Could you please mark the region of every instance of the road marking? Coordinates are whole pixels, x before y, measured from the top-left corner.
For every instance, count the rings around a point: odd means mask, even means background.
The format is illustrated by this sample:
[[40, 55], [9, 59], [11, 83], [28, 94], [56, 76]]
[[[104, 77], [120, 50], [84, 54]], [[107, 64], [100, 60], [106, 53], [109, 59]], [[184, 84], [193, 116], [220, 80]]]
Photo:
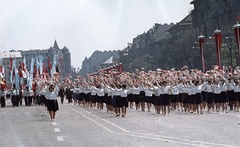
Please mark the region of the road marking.
[[57, 136], [57, 140], [60, 141], [64, 141], [63, 136]]
[[57, 123], [56, 122], [52, 122], [53, 125], [57, 125]]
[[[207, 146], [205, 145], [200, 145], [202, 144], [213, 145], [229, 147], [235, 147], [231, 145], [230, 145], [214, 143], [202, 141], [192, 140], [180, 138], [170, 137], [172, 136], [166, 136], [151, 134], [140, 133], [136, 132], [132, 132], [125, 129], [112, 123], [111, 122], [97, 116], [81, 108], [80, 109], [85, 112], [103, 121], [104, 121], [109, 124], [127, 133], [118, 133], [114, 132], [108, 128], [99, 123], [92, 119], [87, 116], [79, 111], [75, 109], [70, 107], [71, 106], [66, 106], [68, 107], [74, 111], [78, 113], [87, 118], [93, 122], [98, 124], [98, 125], [112, 133], [116, 134], [127, 135], [131, 136], [147, 138], [157, 140], [172, 142], [183, 144], [188, 144], [198, 146]], [[185, 141], [187, 142], [183, 142], [183, 140]], [[173, 141], [176, 140], [178, 141]], [[171, 139], [173, 140], [170, 140]]]
[[88, 119], [98, 125], [111, 133], [115, 133], [113, 131], [106, 127], [94, 120], [80, 112], [68, 106], [68, 107], [77, 113], [78, 113], [84, 117]]
[[2, 115], [6, 113], [7, 112], [13, 108], [9, 108], [9, 109], [3, 112], [2, 111]]
[[54, 130], [56, 133], [60, 132], [60, 129], [58, 128], [54, 128]]

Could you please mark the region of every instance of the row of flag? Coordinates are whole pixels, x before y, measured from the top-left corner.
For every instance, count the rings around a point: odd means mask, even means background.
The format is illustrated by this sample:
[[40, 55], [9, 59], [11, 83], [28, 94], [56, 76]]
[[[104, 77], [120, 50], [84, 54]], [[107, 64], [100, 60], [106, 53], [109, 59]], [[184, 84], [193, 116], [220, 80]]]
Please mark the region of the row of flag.
[[[57, 57], [58, 56], [54, 55], [52, 64], [49, 57], [48, 58], [48, 63], [47, 68], [44, 64], [44, 59], [42, 55], [36, 55], [36, 58], [32, 58], [31, 61], [30, 68], [29, 72], [26, 66], [26, 60], [25, 56], [24, 56], [22, 61], [18, 67], [17, 65], [16, 58], [13, 59], [10, 54], [10, 63], [9, 68], [10, 78], [10, 82], [13, 86], [14, 83], [16, 89], [20, 89], [20, 86], [24, 86], [25, 85], [29, 87], [29, 89], [32, 89], [33, 87], [33, 79], [37, 77], [44, 78], [52, 77], [50, 76], [57, 72], [59, 73], [59, 70], [57, 66]], [[2, 63], [2, 59], [0, 57], [0, 78], [4, 79], [5, 73], [6, 72], [4, 67]], [[60, 60], [62, 66], [62, 59], [60, 56]]]

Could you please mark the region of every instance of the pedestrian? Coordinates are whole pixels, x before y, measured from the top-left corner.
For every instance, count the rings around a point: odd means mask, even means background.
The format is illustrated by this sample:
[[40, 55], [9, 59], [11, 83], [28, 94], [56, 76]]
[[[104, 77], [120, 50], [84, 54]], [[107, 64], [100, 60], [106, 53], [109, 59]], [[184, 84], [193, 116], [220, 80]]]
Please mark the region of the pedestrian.
[[1, 107], [5, 107], [6, 105], [5, 99], [6, 95], [6, 93], [5, 89], [2, 85], [1, 83], [0, 96]]
[[28, 87], [29, 86], [26, 86], [23, 93], [24, 95], [25, 104], [26, 106], [30, 106], [30, 93]]
[[16, 91], [15, 85], [14, 83], [11, 91], [11, 95], [10, 93], [11, 97], [10, 95], [13, 108], [15, 106], [17, 106], [18, 108], [19, 102], [19, 93], [17, 89]]
[[60, 86], [59, 93], [59, 95], [61, 99], [61, 104], [63, 104], [64, 100], [64, 90], [63, 86]]

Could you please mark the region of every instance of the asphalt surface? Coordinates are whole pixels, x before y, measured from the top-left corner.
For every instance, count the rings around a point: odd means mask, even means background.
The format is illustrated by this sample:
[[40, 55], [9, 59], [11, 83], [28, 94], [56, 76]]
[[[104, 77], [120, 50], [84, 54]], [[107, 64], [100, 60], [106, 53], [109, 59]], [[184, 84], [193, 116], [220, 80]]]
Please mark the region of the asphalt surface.
[[116, 146], [137, 147], [165, 146], [176, 147], [201, 146], [221, 147], [240, 146], [240, 112], [232, 111], [226, 114], [226, 113], [205, 112], [201, 115], [175, 111], [171, 113], [171, 116], [163, 116], [160, 114], [139, 111], [132, 109], [128, 109], [127, 118], [116, 117], [110, 113], [90, 108], [87, 108], [67, 103], [59, 104], [60, 109], [57, 113], [56, 120], [52, 122], [43, 106], [35, 106], [25, 107], [27, 106], [12, 107], [10, 102], [8, 99], [6, 108], [0, 108], [0, 147], [31, 147], [35, 146], [46, 147], [50, 146], [55, 147], [83, 147], [108, 146], [112, 147]]

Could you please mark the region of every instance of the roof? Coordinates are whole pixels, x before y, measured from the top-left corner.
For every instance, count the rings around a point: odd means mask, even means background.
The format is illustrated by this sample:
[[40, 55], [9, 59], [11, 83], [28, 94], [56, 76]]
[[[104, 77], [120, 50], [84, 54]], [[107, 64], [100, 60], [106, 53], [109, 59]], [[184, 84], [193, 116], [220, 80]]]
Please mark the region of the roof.
[[22, 58], [22, 56], [21, 52], [0, 52], [0, 58], [10, 58], [10, 56], [16, 58]]
[[170, 25], [165, 24], [163, 25], [159, 25], [156, 27], [154, 39], [157, 41], [159, 41], [166, 38], [169, 34], [168, 31], [173, 25], [174, 27], [174, 24], [168, 24]]
[[113, 56], [110, 57], [110, 58], [106, 60], [103, 64], [112, 64], [113, 62]]
[[58, 49], [59, 49], [59, 47], [56, 40], [55, 40], [53, 48]]

